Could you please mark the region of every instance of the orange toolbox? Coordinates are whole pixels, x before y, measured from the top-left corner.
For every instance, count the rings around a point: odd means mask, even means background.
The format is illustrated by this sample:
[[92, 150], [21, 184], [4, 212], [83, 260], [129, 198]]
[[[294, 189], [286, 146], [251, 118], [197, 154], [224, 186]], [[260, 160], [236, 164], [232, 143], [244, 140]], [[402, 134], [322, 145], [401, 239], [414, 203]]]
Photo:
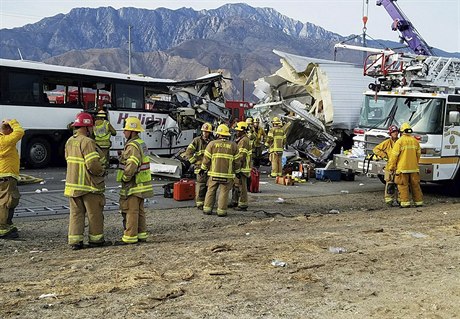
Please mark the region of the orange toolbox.
[[174, 183], [173, 194], [173, 196], [174, 200], [178, 201], [191, 200], [195, 198], [195, 181], [191, 180], [183, 179], [179, 181]]

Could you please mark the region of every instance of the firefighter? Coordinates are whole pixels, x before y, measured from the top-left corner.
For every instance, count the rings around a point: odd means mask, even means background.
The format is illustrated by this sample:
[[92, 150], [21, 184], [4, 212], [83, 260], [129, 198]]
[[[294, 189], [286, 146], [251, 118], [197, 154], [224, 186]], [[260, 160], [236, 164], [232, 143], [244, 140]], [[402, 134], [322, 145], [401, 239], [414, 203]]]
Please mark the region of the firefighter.
[[19, 203], [20, 194], [17, 186], [17, 182], [19, 178], [19, 168], [20, 164], [19, 155], [16, 146], [17, 142], [24, 136], [24, 130], [16, 119], [6, 119], [1, 122], [0, 141], [0, 238], [6, 239], [10, 239], [19, 237], [18, 230], [12, 221], [15, 208]]
[[[256, 137], [254, 129], [254, 120], [252, 117], [248, 117], [245, 122], [246, 122], [247, 126], [247, 135], [250, 141], [250, 144], [251, 148], [253, 147], [254, 143]], [[238, 123], [237, 124], [238, 126]]]
[[195, 197], [196, 207], [201, 210], [203, 209], [204, 201], [206, 193], [206, 186], [208, 178], [206, 174], [199, 174], [201, 167], [203, 157], [206, 147], [211, 140], [212, 126], [210, 123], [204, 123], [201, 128], [202, 134], [193, 139], [191, 143], [187, 148], [184, 156], [189, 162], [195, 166], [194, 172], [196, 175], [196, 192]]
[[274, 178], [278, 176], [282, 176], [282, 158], [284, 147], [286, 140], [285, 130], [281, 127], [282, 123], [278, 117], [274, 117], [272, 120], [272, 127], [267, 135], [267, 140], [265, 144], [269, 149], [269, 158], [272, 166], [270, 176]]
[[69, 225], [68, 234], [68, 242], [73, 250], [78, 250], [83, 248], [83, 244], [85, 223], [85, 216], [87, 213], [88, 223], [89, 247], [103, 246], [105, 243], [103, 231], [104, 222], [103, 211], [105, 203], [105, 198], [104, 194], [105, 188], [105, 160], [104, 156], [92, 138], [93, 134], [93, 119], [90, 114], [82, 112], [78, 114], [72, 126], [74, 127], [74, 134], [67, 141], [65, 147], [65, 156], [67, 163], [67, 169], [64, 196], [69, 197], [70, 209]]
[[418, 165], [421, 154], [421, 149], [418, 140], [411, 135], [413, 131], [409, 123], [403, 123], [400, 129], [402, 135], [394, 144], [387, 167], [390, 172], [395, 175], [394, 181], [398, 186], [401, 207], [406, 208], [411, 206], [410, 192], [412, 193], [412, 197], [415, 205], [417, 207], [423, 206], [423, 196], [420, 185], [419, 167]]
[[234, 183], [232, 194], [232, 201], [230, 205], [231, 207], [235, 207], [236, 210], [246, 211], [248, 207], [248, 178], [250, 177], [251, 167], [251, 162], [252, 152], [249, 139], [247, 135], [248, 126], [246, 122], [239, 122], [235, 129], [237, 132], [236, 141], [238, 148], [238, 160], [240, 163], [240, 177], [235, 178]]
[[106, 159], [107, 163], [109, 163], [110, 155], [109, 156], [111, 144], [110, 136], [116, 136], [117, 132], [107, 119], [107, 114], [104, 110], [100, 110], [96, 115], [96, 119], [94, 127], [94, 135], [96, 143], [101, 149]]
[[260, 162], [262, 155], [262, 148], [266, 139], [266, 134], [265, 130], [261, 127], [259, 118], [255, 118], [253, 129], [255, 138], [254, 139], [252, 148], [253, 150], [253, 160], [254, 166], [258, 168], [260, 166]]
[[216, 199], [216, 193], [219, 187], [219, 196], [217, 202], [217, 215], [222, 217], [227, 215], [228, 201], [229, 193], [233, 185], [233, 181], [235, 177], [241, 177], [240, 168], [240, 164], [238, 160], [238, 147], [236, 143], [228, 140], [230, 133], [227, 125], [222, 124], [217, 127], [216, 132], [218, 139], [210, 142], [206, 148], [201, 167], [202, 173], [207, 171], [209, 177], [207, 185], [208, 187], [203, 208], [203, 213], [208, 215], [212, 214], [212, 210]]
[[[382, 159], [388, 161], [392, 151], [393, 146], [398, 139], [399, 131], [398, 127], [395, 125], [391, 125], [388, 130], [388, 133], [390, 137], [379, 144], [373, 149], [373, 153], [379, 158], [377, 159]], [[386, 182], [384, 199], [386, 204], [389, 206], [393, 205], [395, 197], [396, 197], [396, 193], [393, 187], [394, 185], [394, 175], [390, 173], [386, 168], [385, 171], [385, 180]]]
[[138, 118], [132, 117], [128, 117], [125, 122], [123, 133], [126, 139], [125, 147], [120, 157], [120, 165], [117, 174], [117, 182], [121, 182], [120, 199], [120, 207], [123, 219], [124, 233], [121, 240], [114, 244], [121, 245], [135, 244], [139, 242], [146, 242], [148, 236], [146, 222], [146, 217], [144, 209], [144, 200], [153, 196], [153, 186], [151, 182], [150, 160], [147, 154], [148, 150], [144, 141], [139, 137], [139, 133], [144, 131]]

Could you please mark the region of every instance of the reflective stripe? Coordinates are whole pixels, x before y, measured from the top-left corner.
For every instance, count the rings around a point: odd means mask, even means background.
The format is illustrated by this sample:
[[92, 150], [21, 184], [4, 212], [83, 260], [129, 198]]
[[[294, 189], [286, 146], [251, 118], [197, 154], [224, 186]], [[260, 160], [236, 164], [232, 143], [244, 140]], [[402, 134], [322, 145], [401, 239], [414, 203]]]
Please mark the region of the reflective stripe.
[[95, 243], [102, 242], [103, 238], [104, 240], [104, 236], [103, 234], [93, 235], [89, 234], [89, 241]]
[[140, 232], [142, 233], [138, 233], [138, 239], [147, 239], [148, 237], [148, 233], [146, 232]]
[[130, 243], [134, 243], [138, 242], [138, 236], [129, 236], [123, 235], [122, 240], [123, 242]]
[[68, 243], [71, 244], [77, 244], [83, 241], [84, 237], [83, 235], [68, 235]]
[[151, 184], [145, 185], [141, 184], [134, 187], [131, 187], [129, 190], [123, 189], [120, 190], [120, 195], [125, 196], [129, 196], [137, 193], [141, 193], [151, 191], [153, 192], [153, 185]]
[[92, 192], [104, 192], [105, 188], [97, 188], [87, 185], [83, 185], [67, 183], [66, 182], [64, 194], [68, 196], [70, 196], [74, 190], [78, 190]]

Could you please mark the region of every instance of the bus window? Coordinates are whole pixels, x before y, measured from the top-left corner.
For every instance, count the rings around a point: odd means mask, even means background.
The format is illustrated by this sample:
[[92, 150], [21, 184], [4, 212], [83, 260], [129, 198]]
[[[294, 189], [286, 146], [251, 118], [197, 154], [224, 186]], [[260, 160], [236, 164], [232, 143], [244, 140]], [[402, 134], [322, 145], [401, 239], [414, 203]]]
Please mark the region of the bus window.
[[141, 86], [132, 85], [124, 84], [115, 84], [116, 106], [117, 108], [136, 109], [144, 109], [144, 88]]
[[10, 103], [25, 104], [31, 104], [38, 103], [40, 99], [39, 85], [40, 79], [38, 75], [17, 73], [9, 73], [9, 89], [9, 95], [8, 99]]

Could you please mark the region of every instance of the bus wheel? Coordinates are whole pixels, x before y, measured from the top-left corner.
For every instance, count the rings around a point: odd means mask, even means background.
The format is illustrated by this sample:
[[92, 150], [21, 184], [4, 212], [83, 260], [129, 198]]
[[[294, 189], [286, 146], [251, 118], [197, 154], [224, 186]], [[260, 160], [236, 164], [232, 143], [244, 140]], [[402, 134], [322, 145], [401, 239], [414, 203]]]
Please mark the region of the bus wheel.
[[26, 159], [29, 166], [33, 168], [41, 168], [45, 167], [49, 164], [51, 157], [50, 145], [49, 142], [42, 138], [34, 138], [28, 143]]

